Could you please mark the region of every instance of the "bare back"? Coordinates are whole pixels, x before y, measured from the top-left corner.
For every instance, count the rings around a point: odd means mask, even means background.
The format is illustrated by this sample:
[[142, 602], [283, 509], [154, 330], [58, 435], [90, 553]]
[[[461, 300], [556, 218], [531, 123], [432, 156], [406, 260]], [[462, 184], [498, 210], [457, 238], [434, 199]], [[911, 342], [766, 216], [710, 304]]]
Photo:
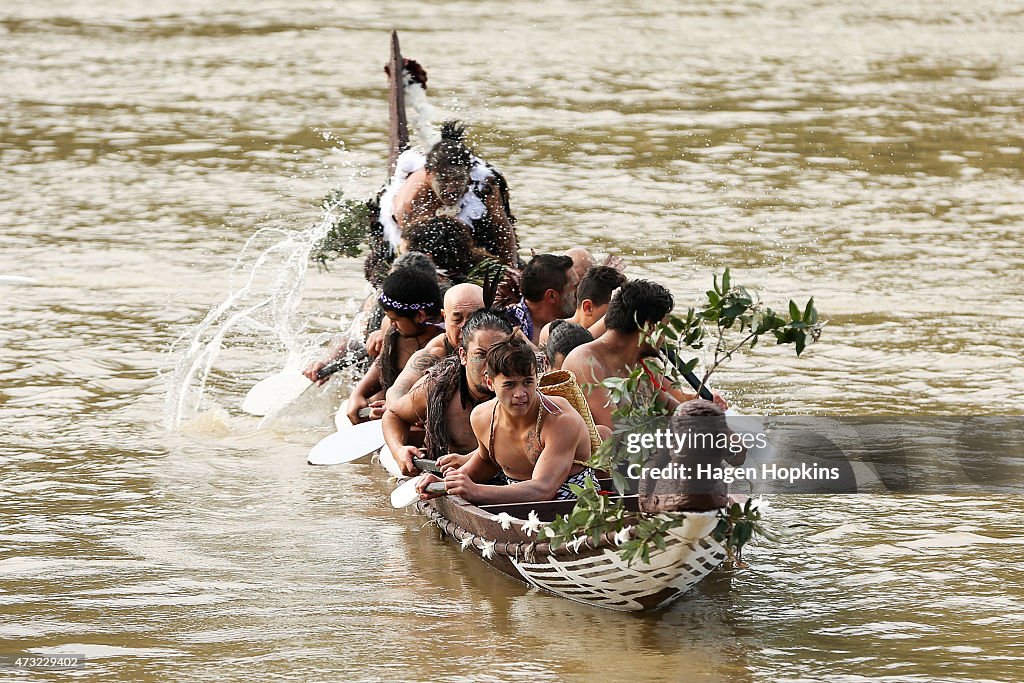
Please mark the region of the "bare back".
[[420, 169], [410, 175], [395, 197], [393, 208], [393, 215], [399, 227], [404, 230], [408, 226], [425, 219], [434, 217], [438, 208], [442, 208], [442, 203], [432, 189], [425, 169]]

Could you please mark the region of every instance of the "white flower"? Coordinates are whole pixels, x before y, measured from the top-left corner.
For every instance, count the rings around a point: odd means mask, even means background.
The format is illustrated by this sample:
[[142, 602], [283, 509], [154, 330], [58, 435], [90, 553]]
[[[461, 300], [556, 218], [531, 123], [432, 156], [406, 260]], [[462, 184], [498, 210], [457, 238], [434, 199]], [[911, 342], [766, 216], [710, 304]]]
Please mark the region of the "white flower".
[[484, 541], [484, 546], [482, 550], [482, 554], [483, 558], [488, 559], [493, 557], [494, 553], [495, 541]]
[[512, 521], [516, 519], [506, 512], [502, 512], [495, 516], [491, 519], [500, 523], [502, 529], [506, 530], [510, 529]]
[[630, 531], [632, 530], [632, 526], [626, 526], [614, 535], [614, 542], [618, 547], [630, 540]]
[[474, 544], [475, 536], [468, 536], [461, 540], [461, 546], [460, 550], [464, 551], [467, 548]]
[[530, 510], [527, 521], [521, 523], [521, 529], [527, 536], [531, 536], [537, 534], [543, 524], [534, 510]]
[[581, 546], [587, 540], [586, 536], [576, 536], [573, 540], [566, 543], [566, 548], [571, 549], [573, 553], [578, 553]]
[[755, 509], [763, 513], [770, 508], [770, 502], [762, 496], [760, 496], [754, 500], [751, 505], [751, 510]]

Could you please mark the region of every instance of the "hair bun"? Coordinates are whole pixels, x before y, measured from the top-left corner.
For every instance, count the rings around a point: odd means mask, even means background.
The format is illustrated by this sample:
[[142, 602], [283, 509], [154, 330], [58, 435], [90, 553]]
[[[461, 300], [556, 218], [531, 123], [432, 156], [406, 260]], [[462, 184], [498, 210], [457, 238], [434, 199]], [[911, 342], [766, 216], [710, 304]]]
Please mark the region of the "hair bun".
[[458, 142], [464, 142], [466, 128], [462, 123], [457, 120], [446, 121], [441, 124], [441, 140], [450, 140]]

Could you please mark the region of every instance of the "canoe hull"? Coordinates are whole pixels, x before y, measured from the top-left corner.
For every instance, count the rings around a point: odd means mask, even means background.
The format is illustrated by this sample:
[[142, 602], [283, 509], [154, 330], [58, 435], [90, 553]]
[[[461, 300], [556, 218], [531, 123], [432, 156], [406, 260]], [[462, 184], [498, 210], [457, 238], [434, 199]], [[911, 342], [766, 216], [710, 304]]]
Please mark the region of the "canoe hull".
[[641, 611], [659, 608], [679, 598], [722, 563], [726, 557], [726, 549], [709, 536], [718, 522], [716, 512], [688, 513], [684, 525], [669, 532], [665, 550], [652, 550], [649, 563], [636, 562], [630, 567], [620, 557], [610, 538], [603, 538], [595, 548], [589, 541], [574, 552], [563, 547], [554, 549], [523, 532], [515, 521], [505, 530], [493, 515], [453, 495], [419, 503], [417, 509], [453, 539], [497, 570], [537, 588], [574, 601], [619, 611]]

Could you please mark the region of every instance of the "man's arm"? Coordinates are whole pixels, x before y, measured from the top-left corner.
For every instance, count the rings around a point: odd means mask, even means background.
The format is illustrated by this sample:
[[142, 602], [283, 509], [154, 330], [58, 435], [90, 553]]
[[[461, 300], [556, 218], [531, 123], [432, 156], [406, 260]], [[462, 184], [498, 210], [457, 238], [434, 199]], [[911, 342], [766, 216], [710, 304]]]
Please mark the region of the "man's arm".
[[415, 352], [409, 359], [393, 385], [386, 391], [386, 400], [389, 404], [406, 395], [427, 370], [438, 362], [439, 358], [426, 349], [422, 349]]
[[381, 390], [380, 373], [380, 360], [373, 363], [366, 374], [354, 389], [349, 399], [347, 416], [352, 424], [357, 424], [369, 420], [359, 417], [358, 413], [362, 409], [370, 406], [370, 398]]
[[383, 418], [382, 429], [386, 444], [391, 451], [404, 474], [411, 475], [417, 471], [411, 460], [418, 455], [418, 449], [408, 444], [409, 433], [412, 426], [422, 419], [426, 412], [427, 393], [426, 382], [418, 382], [411, 391], [394, 402], [389, 404]]
[[[489, 481], [501, 471], [488, 450], [491, 423], [490, 413], [494, 399], [474, 407], [470, 417], [471, 425], [478, 442], [478, 447], [471, 455], [469, 461], [457, 469], [446, 470], [444, 479], [447, 487], [450, 476], [454, 485], [464, 492], [467, 487], [472, 488], [476, 486], [475, 481]], [[425, 494], [427, 484], [443, 480], [432, 474], [425, 474], [416, 488], [424, 499], [436, 497], [441, 494]], [[449, 492], [458, 495], [454, 490]]]
[[573, 456], [585, 430], [582, 418], [573, 410], [569, 409], [558, 415], [547, 415], [542, 431], [543, 447], [529, 480], [502, 486], [479, 485], [472, 481], [466, 482], [466, 468], [446, 474], [445, 481], [449, 493], [461, 496], [470, 502], [482, 504], [494, 504], [553, 500], [560, 487], [568, 477], [573, 464]]

